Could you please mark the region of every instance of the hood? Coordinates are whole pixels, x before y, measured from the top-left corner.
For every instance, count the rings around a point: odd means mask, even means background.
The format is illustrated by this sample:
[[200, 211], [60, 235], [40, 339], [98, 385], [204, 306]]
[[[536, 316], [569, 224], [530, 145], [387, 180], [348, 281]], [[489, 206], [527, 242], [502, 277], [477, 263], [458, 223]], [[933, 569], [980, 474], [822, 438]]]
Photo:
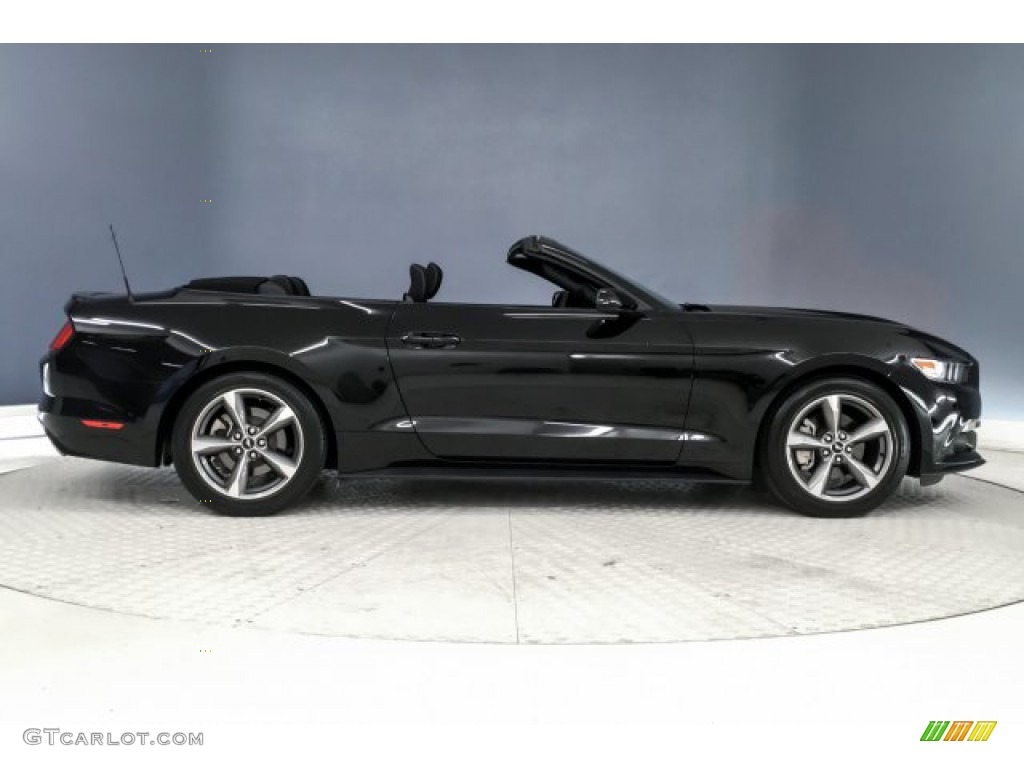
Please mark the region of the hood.
[[892, 332], [913, 340], [921, 345], [931, 354], [937, 357], [966, 362], [977, 365], [977, 360], [963, 348], [947, 340], [912, 327], [904, 323], [880, 317], [861, 314], [801, 308], [751, 306], [739, 305], [719, 305], [682, 305], [689, 311], [708, 312], [713, 314], [739, 316], [761, 319], [767, 319], [819, 321], [840, 321], [869, 324], [880, 331]]
[[877, 323], [906, 328], [904, 324], [881, 317], [852, 313], [803, 308], [756, 306], [714, 304], [712, 305], [701, 305], [700, 310], [714, 313], [761, 317], [766, 318], [786, 318], [829, 319]]

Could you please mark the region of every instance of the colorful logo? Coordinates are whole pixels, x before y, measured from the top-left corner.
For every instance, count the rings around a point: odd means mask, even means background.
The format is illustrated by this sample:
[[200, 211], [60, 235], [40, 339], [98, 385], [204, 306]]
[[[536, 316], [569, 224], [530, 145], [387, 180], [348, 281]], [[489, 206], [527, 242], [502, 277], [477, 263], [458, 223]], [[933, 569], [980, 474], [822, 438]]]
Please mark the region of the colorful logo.
[[925, 741], [987, 741], [998, 721], [930, 721], [920, 740]]

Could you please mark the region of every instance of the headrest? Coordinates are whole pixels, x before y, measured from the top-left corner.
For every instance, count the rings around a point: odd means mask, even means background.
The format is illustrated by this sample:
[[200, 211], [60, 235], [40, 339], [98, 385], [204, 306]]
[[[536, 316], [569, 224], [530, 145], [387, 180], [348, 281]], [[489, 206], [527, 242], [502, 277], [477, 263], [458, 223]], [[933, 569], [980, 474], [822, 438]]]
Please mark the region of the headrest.
[[275, 275], [265, 280], [257, 286], [256, 292], [262, 294], [289, 295], [293, 293], [292, 286], [287, 277], [282, 275]]
[[426, 301], [427, 295], [427, 282], [426, 269], [421, 265], [413, 263], [410, 267], [410, 286], [408, 291], [404, 299], [415, 302], [422, 302]]
[[431, 261], [426, 267], [426, 289], [425, 300], [431, 300], [438, 292], [443, 280], [443, 271], [440, 266]]

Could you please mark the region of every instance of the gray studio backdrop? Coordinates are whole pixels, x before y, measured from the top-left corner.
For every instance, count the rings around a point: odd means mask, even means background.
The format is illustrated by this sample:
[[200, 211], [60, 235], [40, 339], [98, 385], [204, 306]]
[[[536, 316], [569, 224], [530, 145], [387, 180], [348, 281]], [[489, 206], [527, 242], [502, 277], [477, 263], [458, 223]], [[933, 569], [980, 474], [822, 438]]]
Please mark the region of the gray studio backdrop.
[[36, 361], [62, 320], [61, 307], [72, 289], [122, 290], [105, 225], [115, 222], [135, 288], [157, 290], [197, 276], [286, 272], [304, 276], [317, 294], [400, 297], [410, 261], [438, 260], [446, 269], [446, 300], [547, 302], [550, 291], [503, 266], [504, 249], [519, 236], [541, 232], [561, 239], [681, 300], [818, 306], [888, 315], [951, 338], [980, 356], [988, 417], [1023, 417], [1024, 344], [1020, 339], [1024, 261], [1018, 256], [1024, 232], [1024, 48], [1016, 46], [193, 46], [0, 46], [0, 323], [0, 403], [27, 402], [38, 398]]

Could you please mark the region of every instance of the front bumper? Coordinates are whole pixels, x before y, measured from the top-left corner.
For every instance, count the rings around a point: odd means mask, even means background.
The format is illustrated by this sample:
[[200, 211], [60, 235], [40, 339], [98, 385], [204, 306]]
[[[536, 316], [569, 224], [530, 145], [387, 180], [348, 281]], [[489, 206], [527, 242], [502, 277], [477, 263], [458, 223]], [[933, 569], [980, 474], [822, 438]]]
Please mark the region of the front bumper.
[[919, 477], [923, 486], [938, 482], [946, 473], [966, 471], [983, 465], [986, 460], [977, 453], [977, 431], [981, 422], [976, 419], [966, 419], [958, 415], [937, 433], [933, 433], [933, 442], [932, 459], [928, 467], [923, 466]]
[[981, 466], [986, 462], [977, 451], [977, 433], [980, 426], [981, 398], [975, 382], [958, 385], [940, 385], [929, 383], [924, 386], [917, 385], [912, 389], [904, 385], [903, 389], [915, 409], [920, 438], [920, 449], [911, 468], [911, 474], [916, 474], [924, 485], [936, 482], [945, 474], [964, 471]]

